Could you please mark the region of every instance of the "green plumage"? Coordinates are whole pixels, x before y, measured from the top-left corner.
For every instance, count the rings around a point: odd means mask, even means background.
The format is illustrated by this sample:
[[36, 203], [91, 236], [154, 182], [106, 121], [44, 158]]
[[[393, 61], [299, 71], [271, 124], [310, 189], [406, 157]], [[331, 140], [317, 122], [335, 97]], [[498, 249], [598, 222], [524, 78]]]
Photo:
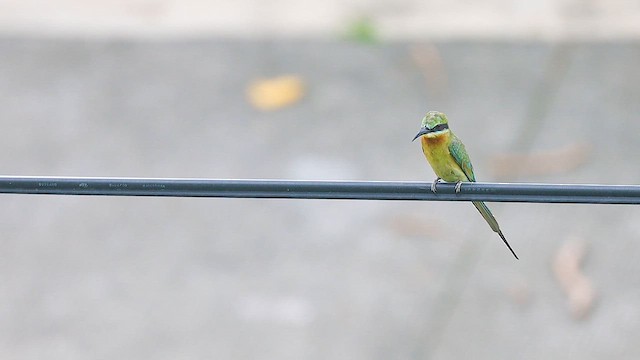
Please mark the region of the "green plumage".
[[[434, 111], [430, 111], [422, 121], [422, 126], [420, 131], [414, 139], [421, 137], [422, 148], [425, 155], [437, 176], [449, 182], [475, 182], [476, 180], [471, 161], [462, 141], [448, 128], [448, 120], [445, 114]], [[482, 202], [473, 202], [474, 205], [489, 225], [493, 231], [497, 233], [512, 253], [518, 260], [517, 256], [508, 243], [499, 226], [497, 221], [487, 206]], [[435, 187], [431, 188], [435, 191]]]
[[466, 176], [468, 181], [475, 182], [475, 177], [472, 164], [464, 146], [460, 139], [449, 129], [451, 140], [448, 147], [449, 152]]
[[[456, 163], [466, 175], [469, 182], [476, 182], [472, 164], [463, 143], [451, 131], [451, 141], [448, 147], [450, 153]], [[498, 222], [484, 202], [473, 202], [474, 205], [490, 226], [493, 231], [499, 234], [500, 237], [504, 239], [504, 236], [500, 230]]]

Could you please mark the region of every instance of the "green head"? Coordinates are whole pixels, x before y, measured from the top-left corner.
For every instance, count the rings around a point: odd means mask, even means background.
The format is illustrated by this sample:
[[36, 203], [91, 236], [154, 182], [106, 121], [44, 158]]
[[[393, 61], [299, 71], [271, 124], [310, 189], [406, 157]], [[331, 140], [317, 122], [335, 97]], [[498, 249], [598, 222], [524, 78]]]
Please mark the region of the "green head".
[[446, 131], [449, 129], [448, 124], [448, 120], [445, 114], [437, 111], [429, 111], [422, 120], [421, 126], [420, 130], [413, 140], [414, 140], [425, 134], [441, 132], [442, 131]]

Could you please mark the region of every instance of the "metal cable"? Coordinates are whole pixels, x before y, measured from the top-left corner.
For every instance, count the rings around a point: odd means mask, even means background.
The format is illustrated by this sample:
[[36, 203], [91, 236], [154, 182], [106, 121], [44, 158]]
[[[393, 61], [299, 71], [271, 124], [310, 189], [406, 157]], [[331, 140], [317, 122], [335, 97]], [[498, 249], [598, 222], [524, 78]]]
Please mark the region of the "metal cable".
[[461, 201], [557, 203], [628, 204], [640, 204], [640, 186], [634, 185], [541, 184], [529, 183], [463, 183], [460, 193], [455, 193], [453, 184], [439, 183], [437, 195], [430, 191], [430, 183], [424, 182], [358, 181], [313, 181], [267, 180], [189, 179], [154, 178], [56, 177], [0, 176], [0, 193], [13, 194], [97, 195], [110, 196], [149, 196], [194, 197], [258, 198], [323, 199], [394, 200]]

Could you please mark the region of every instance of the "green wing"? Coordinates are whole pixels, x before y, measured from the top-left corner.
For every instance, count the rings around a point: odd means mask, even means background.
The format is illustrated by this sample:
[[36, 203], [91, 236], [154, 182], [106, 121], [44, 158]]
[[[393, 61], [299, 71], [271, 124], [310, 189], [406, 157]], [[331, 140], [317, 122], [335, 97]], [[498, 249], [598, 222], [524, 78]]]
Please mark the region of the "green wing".
[[[463, 143], [451, 132], [451, 142], [449, 146], [449, 151], [453, 158], [463, 171], [467, 177], [469, 181], [474, 182], [476, 181], [472, 165]], [[498, 233], [501, 238], [517, 260], [518, 258], [516, 254], [507, 241], [506, 238], [502, 232], [497, 221], [487, 206], [482, 202], [474, 201], [473, 204], [481, 214], [494, 232]]]
[[451, 132], [451, 141], [449, 147], [449, 151], [457, 163], [463, 171], [467, 177], [470, 182], [476, 182], [472, 164], [462, 141], [458, 138]]

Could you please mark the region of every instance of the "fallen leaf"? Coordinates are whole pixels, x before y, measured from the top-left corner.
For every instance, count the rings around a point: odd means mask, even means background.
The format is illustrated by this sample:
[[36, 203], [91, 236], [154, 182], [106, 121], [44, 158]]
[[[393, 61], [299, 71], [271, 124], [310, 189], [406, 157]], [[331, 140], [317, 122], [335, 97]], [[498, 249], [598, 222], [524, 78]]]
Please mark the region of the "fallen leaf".
[[592, 309], [596, 295], [590, 280], [583, 273], [580, 268], [582, 262], [586, 254], [586, 246], [583, 240], [573, 238], [566, 242], [557, 250], [553, 263], [553, 270], [557, 280], [561, 287], [567, 297], [570, 311], [573, 317], [577, 319], [582, 319], [586, 317]]
[[425, 217], [419, 217], [416, 215], [406, 213], [408, 214], [397, 215], [390, 218], [388, 222], [389, 227], [397, 234], [401, 236], [408, 237], [426, 236], [427, 235], [434, 238], [439, 238], [442, 233], [443, 225], [439, 222], [432, 219], [428, 222]]
[[531, 291], [527, 283], [523, 282], [518, 283], [513, 285], [508, 288], [508, 296], [512, 299], [514, 303], [523, 308], [527, 306], [531, 303], [532, 297]]
[[283, 76], [267, 79], [263, 79], [257, 80], [250, 84], [247, 90], [248, 101], [256, 108], [267, 111], [279, 109], [290, 105], [300, 100], [304, 94], [304, 84], [300, 77], [292, 75]]
[[589, 145], [585, 143], [572, 143], [560, 148], [529, 154], [499, 154], [494, 156], [491, 162], [492, 169], [494, 176], [502, 178], [516, 176], [526, 176], [543, 175], [567, 172], [576, 169], [587, 161], [591, 149]]
[[443, 97], [448, 93], [448, 79], [443, 60], [438, 49], [435, 45], [428, 44], [426, 45], [420, 45], [412, 46], [409, 51], [412, 60], [422, 74], [425, 80], [427, 88], [431, 94], [431, 95]]

